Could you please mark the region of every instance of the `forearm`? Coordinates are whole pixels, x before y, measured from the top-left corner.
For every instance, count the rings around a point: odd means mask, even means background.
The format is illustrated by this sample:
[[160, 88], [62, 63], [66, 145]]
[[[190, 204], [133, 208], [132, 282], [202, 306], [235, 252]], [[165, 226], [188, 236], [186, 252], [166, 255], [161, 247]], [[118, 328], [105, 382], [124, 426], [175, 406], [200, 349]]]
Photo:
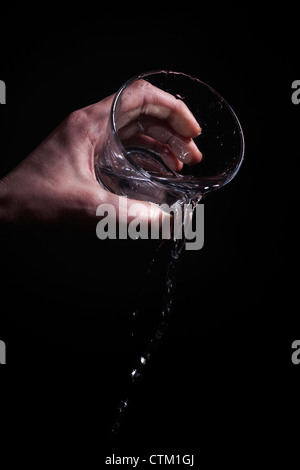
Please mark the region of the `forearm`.
[[26, 159], [0, 180], [0, 221], [1, 225], [22, 225], [25, 223], [30, 223], [34, 218], [34, 212], [38, 210], [36, 208], [39, 204], [38, 192], [39, 182], [33, 169]]
[[6, 178], [0, 180], [0, 223], [3, 224], [9, 223], [11, 219], [12, 215], [10, 212], [10, 199], [9, 195], [8, 186], [6, 182]]
[[24, 205], [22, 199], [22, 194], [26, 191], [24, 188], [24, 181], [20, 180], [17, 172], [14, 170], [0, 180], [0, 221], [1, 225], [14, 225], [19, 223], [23, 210]]

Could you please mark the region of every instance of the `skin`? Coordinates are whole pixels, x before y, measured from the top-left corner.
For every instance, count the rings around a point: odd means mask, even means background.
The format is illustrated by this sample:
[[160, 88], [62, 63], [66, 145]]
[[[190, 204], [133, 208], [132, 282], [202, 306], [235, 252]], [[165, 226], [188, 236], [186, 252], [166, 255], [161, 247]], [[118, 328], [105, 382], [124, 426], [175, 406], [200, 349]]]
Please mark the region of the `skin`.
[[[96, 180], [94, 169], [95, 156], [100, 154], [105, 144], [105, 132], [114, 95], [72, 113], [26, 158], [0, 181], [0, 221], [9, 224], [52, 224], [64, 222], [78, 223], [83, 226], [96, 223], [96, 209], [101, 203], [112, 204], [116, 209], [118, 218], [125, 216], [119, 212], [119, 197], [103, 189]], [[197, 163], [203, 158], [192, 139], [201, 133], [201, 128], [184, 103], [176, 98], [141, 80], [135, 86], [134, 92], [125, 97], [122, 118], [119, 124], [119, 132], [123, 139], [147, 139], [149, 145], [161, 152], [162, 157], [170, 168], [176, 171], [180, 170], [184, 163], [191, 164]], [[151, 203], [139, 202], [141, 210], [148, 222], [160, 220], [162, 211]], [[137, 201], [128, 199], [127, 204], [128, 211]], [[127, 218], [129, 224], [133, 215]]]

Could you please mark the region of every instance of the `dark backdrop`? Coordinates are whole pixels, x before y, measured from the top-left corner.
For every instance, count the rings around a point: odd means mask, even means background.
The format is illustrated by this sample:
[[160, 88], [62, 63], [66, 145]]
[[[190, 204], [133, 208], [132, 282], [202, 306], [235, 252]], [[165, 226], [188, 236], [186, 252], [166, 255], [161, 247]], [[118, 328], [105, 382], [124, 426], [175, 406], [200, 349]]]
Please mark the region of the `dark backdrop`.
[[297, 177], [299, 108], [291, 103], [291, 83], [299, 77], [299, 62], [296, 58], [295, 25], [289, 12], [278, 8], [264, 14], [255, 8], [212, 8], [210, 12], [195, 7], [171, 9], [165, 14], [150, 3], [137, 12], [131, 5], [113, 14], [82, 3], [65, 8], [47, 4], [35, 9], [25, 5], [5, 7], [1, 18], [1, 76], [7, 87], [7, 104], [1, 107], [1, 175], [5, 174], [24, 158], [72, 111], [97, 101], [116, 91], [123, 82], [139, 72], [161, 68], [182, 71], [196, 76], [211, 85], [232, 105], [242, 123], [246, 145], [245, 160], [235, 180], [205, 200], [205, 244], [201, 251], [184, 252], [179, 269], [173, 316], [168, 334], [142, 381], [137, 387], [118, 439], [114, 444], [109, 435], [113, 411], [121, 397], [134, 355], [129, 342], [131, 315], [146, 281], [150, 284], [142, 300], [147, 320], [157, 311], [163, 266], [158, 270], [157, 279], [147, 280], [144, 274], [156, 246], [150, 241], [99, 241], [94, 232], [84, 233], [60, 227], [44, 230], [4, 231], [1, 236], [1, 301], [0, 338], [7, 344], [7, 364], [1, 386], [4, 407], [7, 411], [6, 438], [22, 445], [22, 456], [37, 463], [36, 448], [57, 463], [57, 450], [63, 449], [65, 459], [92, 457], [101, 469], [111, 444], [124, 455], [139, 455], [144, 448], [156, 453], [197, 453], [198, 465], [205, 456], [229, 463], [239, 459], [237, 449], [244, 451], [242, 459], [256, 458], [262, 450], [266, 461], [283, 453], [282, 438], [290, 428], [289, 419], [294, 415], [297, 368], [291, 361], [291, 342], [299, 338], [299, 318], [297, 302]]

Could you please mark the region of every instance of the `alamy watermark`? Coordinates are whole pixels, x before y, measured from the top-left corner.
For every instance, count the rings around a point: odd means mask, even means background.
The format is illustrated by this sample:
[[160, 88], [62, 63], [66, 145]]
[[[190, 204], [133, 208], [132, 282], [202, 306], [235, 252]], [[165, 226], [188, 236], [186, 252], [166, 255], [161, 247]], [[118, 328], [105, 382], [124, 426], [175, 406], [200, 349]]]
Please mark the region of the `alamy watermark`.
[[292, 349], [294, 350], [291, 356], [291, 360], [294, 365], [299, 365], [300, 363], [300, 340], [294, 340], [291, 346]]
[[202, 248], [204, 244], [204, 204], [197, 204], [194, 208], [193, 204], [173, 204], [171, 207], [166, 204], [158, 205], [153, 204], [133, 203], [128, 204], [127, 197], [123, 196], [119, 198], [119, 205], [117, 208], [113, 205], [108, 203], [100, 204], [95, 214], [101, 218], [96, 227], [96, 234], [99, 239], [151, 239], [185, 239], [185, 248], [188, 250], [198, 250]]
[[292, 103], [296, 105], [298, 105], [300, 102], [300, 80], [294, 80], [291, 86], [292, 89], [294, 90], [291, 96]]
[[4, 81], [2, 80], [0, 80], [0, 104], [6, 104], [6, 86]]
[[6, 346], [4, 341], [0, 340], [0, 364], [6, 364]]

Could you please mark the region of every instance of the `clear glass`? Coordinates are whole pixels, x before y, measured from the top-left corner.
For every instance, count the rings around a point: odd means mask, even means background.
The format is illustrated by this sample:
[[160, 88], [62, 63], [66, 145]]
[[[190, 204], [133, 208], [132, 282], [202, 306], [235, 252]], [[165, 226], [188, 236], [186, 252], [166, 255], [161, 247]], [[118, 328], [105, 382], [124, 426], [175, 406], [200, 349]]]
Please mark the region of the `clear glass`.
[[[197, 201], [208, 193], [220, 188], [233, 179], [240, 167], [244, 154], [244, 139], [241, 126], [235, 113], [223, 97], [208, 85], [198, 79], [183, 73], [162, 70], [143, 73], [127, 81], [117, 92], [113, 102], [106, 132], [106, 145], [96, 160], [95, 169], [98, 181], [108, 191], [135, 199], [170, 205], [176, 202], [188, 202]], [[186, 106], [201, 127], [201, 134], [193, 136], [193, 141], [202, 155], [201, 161], [191, 162], [189, 156], [190, 138], [185, 137], [179, 128], [175, 110], [180, 109], [186, 111]], [[165, 103], [162, 107], [157, 106], [161, 100]], [[175, 163], [174, 154], [181, 164]], [[178, 100], [185, 104], [179, 104]]]

